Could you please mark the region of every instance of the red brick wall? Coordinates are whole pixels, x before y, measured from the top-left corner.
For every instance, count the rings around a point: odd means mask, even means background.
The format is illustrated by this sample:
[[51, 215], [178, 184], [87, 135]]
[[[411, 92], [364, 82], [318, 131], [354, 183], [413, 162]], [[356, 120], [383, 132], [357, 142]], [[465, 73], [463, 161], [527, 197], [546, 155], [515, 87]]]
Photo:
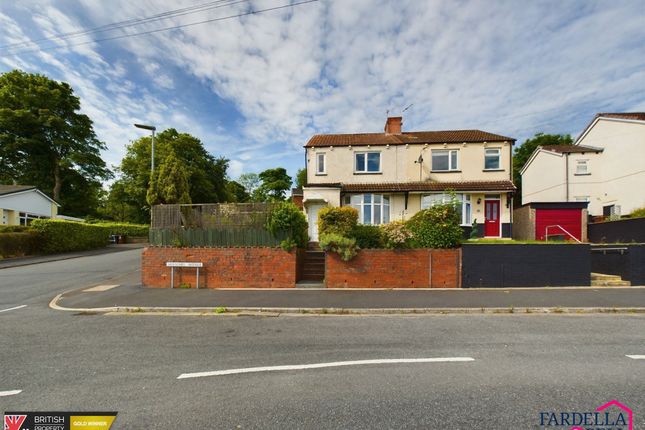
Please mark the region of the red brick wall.
[[[204, 267], [200, 269], [200, 288], [294, 288], [296, 283], [298, 255], [297, 251], [287, 252], [279, 248], [191, 248], [149, 247], [144, 249], [142, 257], [142, 282], [144, 286], [170, 288], [170, 269], [165, 266], [166, 262], [172, 261], [187, 262], [202, 262]], [[196, 285], [195, 268], [175, 268], [175, 289], [183, 283], [189, 283], [193, 289]]]
[[357, 256], [347, 262], [342, 261], [336, 253], [326, 253], [325, 281], [327, 288], [459, 288], [461, 281], [461, 249], [450, 249], [444, 250], [430, 249], [389, 250], [375, 249], [359, 250]]

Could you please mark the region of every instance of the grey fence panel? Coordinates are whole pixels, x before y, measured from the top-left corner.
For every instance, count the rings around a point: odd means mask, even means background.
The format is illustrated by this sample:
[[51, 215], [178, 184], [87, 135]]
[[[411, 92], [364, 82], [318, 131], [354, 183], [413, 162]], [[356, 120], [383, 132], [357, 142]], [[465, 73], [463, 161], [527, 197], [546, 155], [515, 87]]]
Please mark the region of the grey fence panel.
[[261, 228], [246, 228], [188, 229], [150, 229], [150, 245], [155, 246], [198, 247], [237, 247], [246, 246], [269, 247], [279, 246], [281, 241], [289, 237], [286, 232], [274, 235], [265, 229]]

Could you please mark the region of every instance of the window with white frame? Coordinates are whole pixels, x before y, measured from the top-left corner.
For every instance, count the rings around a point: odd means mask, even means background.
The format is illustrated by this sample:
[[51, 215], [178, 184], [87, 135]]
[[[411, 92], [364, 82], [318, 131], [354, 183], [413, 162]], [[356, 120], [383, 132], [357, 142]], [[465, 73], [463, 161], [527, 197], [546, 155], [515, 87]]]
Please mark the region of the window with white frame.
[[381, 172], [380, 157], [380, 152], [356, 152], [355, 155], [355, 173], [377, 173]]
[[501, 148], [486, 148], [485, 151], [485, 163], [484, 170], [499, 170], [501, 167]]
[[454, 201], [455, 205], [455, 207], [460, 216], [462, 225], [471, 225], [471, 214], [472, 210], [471, 203], [471, 196], [468, 194], [457, 194], [454, 196], [454, 200], [452, 196], [448, 194], [428, 194], [422, 195], [421, 202], [421, 209], [427, 209], [433, 206], [441, 204], [448, 204]]
[[388, 223], [390, 220], [390, 199], [388, 195], [376, 194], [355, 194], [353, 195], [346, 195], [344, 198], [344, 204], [356, 208], [359, 214], [359, 223], [376, 225]]
[[49, 217], [28, 213], [22, 212], [20, 212], [19, 215], [19, 221], [20, 225], [25, 226], [30, 225], [33, 220], [38, 219], [45, 219]]
[[432, 150], [432, 171], [454, 171], [458, 170], [458, 150]]
[[316, 156], [316, 174], [326, 174], [326, 154], [324, 153], [317, 153]]
[[591, 173], [589, 171], [588, 160], [577, 160], [576, 167], [576, 174], [581, 175], [587, 174]]

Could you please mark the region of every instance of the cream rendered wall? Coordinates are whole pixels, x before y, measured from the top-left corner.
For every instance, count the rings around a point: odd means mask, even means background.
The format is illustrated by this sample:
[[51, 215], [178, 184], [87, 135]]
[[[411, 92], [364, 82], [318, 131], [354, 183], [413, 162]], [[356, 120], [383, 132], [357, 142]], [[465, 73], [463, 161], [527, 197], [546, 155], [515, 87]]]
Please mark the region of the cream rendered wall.
[[51, 217], [53, 212], [51, 201], [40, 194], [35, 190], [0, 196], [0, 207], [17, 211], [18, 212], [26, 212], [47, 217]]
[[[419, 181], [419, 164], [414, 164], [421, 153], [424, 157], [422, 179], [447, 182], [462, 181], [491, 181], [510, 180], [511, 174], [509, 169], [512, 146], [510, 142], [485, 144], [479, 143], [436, 145], [377, 145], [373, 146], [331, 147], [306, 148], [307, 160], [308, 184], [313, 185], [317, 183], [381, 183], [414, 182]], [[458, 162], [459, 172], [449, 173], [441, 173], [431, 172], [432, 149], [439, 150], [459, 149]], [[381, 153], [381, 173], [354, 173], [354, 153], [373, 151]], [[500, 171], [484, 171], [484, 162], [485, 148], [501, 148]], [[318, 153], [325, 153], [326, 161], [326, 174], [316, 174], [316, 162]]]
[[326, 203], [330, 206], [340, 206], [340, 189], [336, 188], [323, 188], [303, 187], [303, 202], [305, 207], [310, 203]]
[[589, 212], [593, 215], [602, 215], [602, 206], [614, 204], [621, 206], [621, 213], [625, 215], [640, 207], [645, 207], [645, 153], [645, 121], [629, 121], [600, 118], [595, 124], [577, 144], [596, 147], [605, 149], [601, 154], [602, 171], [598, 180], [598, 184], [592, 197], [592, 205]]
[[566, 175], [565, 156], [562, 154], [557, 154], [541, 150], [536, 155], [530, 164], [522, 174], [522, 204], [526, 204], [532, 202], [562, 202], [566, 201]]
[[[588, 196], [590, 202], [588, 208], [589, 212], [593, 214], [602, 214], [602, 206], [597, 198], [596, 193], [602, 177], [603, 159], [602, 153], [571, 153], [569, 156], [569, 201], [578, 201], [577, 197]], [[578, 160], [587, 160], [588, 174], [582, 175], [576, 173]]]

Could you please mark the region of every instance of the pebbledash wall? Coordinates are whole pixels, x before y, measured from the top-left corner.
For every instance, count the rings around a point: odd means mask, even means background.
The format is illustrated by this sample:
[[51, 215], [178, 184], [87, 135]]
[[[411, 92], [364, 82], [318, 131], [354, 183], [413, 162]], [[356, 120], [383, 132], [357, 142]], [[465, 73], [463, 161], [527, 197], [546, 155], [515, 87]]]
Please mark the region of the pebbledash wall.
[[365, 249], [358, 252], [357, 256], [347, 262], [341, 260], [336, 253], [326, 253], [325, 283], [327, 288], [459, 288], [461, 283], [461, 249], [409, 249], [401, 250]]
[[[166, 262], [202, 262], [204, 267], [200, 271], [200, 288], [294, 288], [301, 270], [302, 251], [287, 252], [279, 248], [258, 247], [222, 248], [186, 248], [164, 247], [149, 247], [144, 249], [142, 257], [142, 284], [148, 287], [170, 287], [170, 268], [166, 267]], [[175, 268], [175, 289], [183, 284], [196, 288], [196, 268]]]

